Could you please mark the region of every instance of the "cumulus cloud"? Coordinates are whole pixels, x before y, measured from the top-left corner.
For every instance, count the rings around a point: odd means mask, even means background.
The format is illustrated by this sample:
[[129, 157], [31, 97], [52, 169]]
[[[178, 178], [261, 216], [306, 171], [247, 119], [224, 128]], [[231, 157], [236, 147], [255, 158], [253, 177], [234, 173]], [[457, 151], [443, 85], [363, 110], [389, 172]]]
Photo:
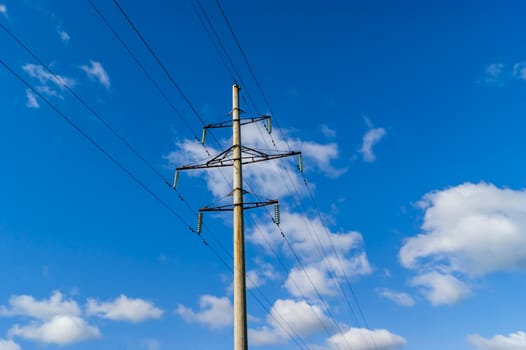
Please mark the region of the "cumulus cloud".
[[10, 317], [15, 316], [27, 316], [39, 319], [48, 319], [54, 316], [59, 315], [77, 316], [80, 315], [81, 311], [77, 303], [73, 299], [66, 300], [59, 291], [54, 291], [50, 298], [39, 301], [34, 299], [34, 297], [29, 295], [15, 295], [10, 297], [8, 307], [4, 306], [0, 306], [0, 316]]
[[100, 62], [90, 60], [90, 65], [83, 65], [79, 68], [84, 71], [90, 79], [93, 79], [97, 81], [107, 89], [109, 89], [111, 85], [109, 76], [108, 74]]
[[67, 345], [90, 339], [99, 338], [101, 335], [99, 330], [95, 327], [88, 325], [82, 318], [69, 315], [57, 315], [44, 322], [33, 322], [29, 325], [25, 326], [14, 325], [8, 332], [9, 336], [17, 336], [26, 339], [49, 344]]
[[[363, 247], [363, 239], [360, 233], [354, 231], [332, 232], [325, 226], [319, 217], [311, 218], [303, 214], [283, 212], [280, 227], [287, 236], [288, 241], [298, 255], [302, 257], [305, 269], [298, 267], [292, 267], [284, 285], [293, 296], [315, 298], [318, 293], [325, 295], [333, 295], [337, 291], [336, 284], [344, 278], [370, 274], [372, 270]], [[272, 223], [259, 225], [259, 229], [252, 232], [248, 229], [247, 241], [267, 249], [269, 244], [275, 247], [280, 247], [285, 254], [291, 255], [290, 249]]]
[[390, 300], [394, 302], [399, 305], [408, 307], [413, 306], [415, 305], [415, 301], [409, 294], [401, 292], [397, 292], [386, 288], [376, 291], [382, 297]]
[[26, 107], [30, 108], [31, 109], [38, 109], [40, 108], [40, 104], [38, 102], [37, 97], [33, 92], [31, 89], [27, 88], [26, 91], [26, 99], [27, 99], [26, 103]]
[[18, 344], [11, 340], [8, 340], [0, 339], [0, 350], [21, 350], [21, 348]]
[[373, 148], [376, 144], [380, 142], [382, 138], [386, 135], [386, 130], [383, 128], [375, 128], [369, 118], [365, 117], [364, 119], [369, 129], [364, 135], [362, 139], [362, 145], [359, 151], [362, 155], [364, 161], [369, 162], [374, 162], [376, 159], [376, 155], [373, 150]]
[[422, 288], [424, 295], [435, 305], [454, 303], [468, 296], [470, 291], [470, 280], [495, 272], [522, 269], [526, 268], [526, 191], [501, 188], [485, 183], [466, 183], [458, 186], [426, 194], [420, 204], [425, 211], [422, 233], [406, 240], [399, 253], [399, 258], [402, 265], [417, 272], [417, 276], [411, 280], [411, 284]]
[[257, 329], [249, 329], [248, 333], [250, 342], [255, 345], [268, 345], [284, 343], [288, 341], [289, 337], [287, 333], [295, 334], [300, 337], [306, 337], [320, 332], [324, 330], [333, 330], [334, 327], [330, 320], [317, 305], [312, 305], [303, 300], [298, 301], [277, 299], [266, 318], [267, 324]]
[[391, 350], [398, 349], [407, 344], [407, 341], [402, 337], [384, 329], [379, 329], [371, 330], [363, 328], [351, 328], [342, 334], [337, 334], [329, 338], [327, 342], [329, 349], [343, 349], [349, 347], [354, 350]]
[[507, 335], [496, 335], [490, 339], [485, 338], [477, 334], [472, 335], [468, 336], [468, 342], [472, 345], [477, 349], [482, 350], [526, 350], [526, 333], [522, 331], [518, 331], [518, 332]]
[[257, 288], [263, 285], [269, 280], [275, 280], [278, 276], [274, 269], [273, 265], [266, 263], [260, 259], [256, 259], [257, 268], [246, 271], [246, 283], [248, 289], [252, 289]]
[[129, 321], [135, 323], [141, 322], [150, 319], [157, 319], [161, 317], [163, 313], [162, 309], [157, 308], [153, 303], [142, 299], [137, 299], [129, 298], [125, 295], [121, 295], [113, 301], [105, 302], [101, 302], [94, 299], [88, 299], [86, 310], [88, 315], [95, 315], [102, 318], [120, 321]]
[[182, 305], [179, 305], [175, 312], [187, 322], [190, 323], [198, 323], [203, 324], [212, 329], [220, 329], [233, 325], [233, 307], [230, 301], [227, 297], [222, 297], [222, 298], [211, 295], [201, 295], [199, 305], [200, 309], [199, 311], [195, 311]]
[[4, 15], [7, 19], [7, 8], [5, 4], [0, 4], [0, 13]]

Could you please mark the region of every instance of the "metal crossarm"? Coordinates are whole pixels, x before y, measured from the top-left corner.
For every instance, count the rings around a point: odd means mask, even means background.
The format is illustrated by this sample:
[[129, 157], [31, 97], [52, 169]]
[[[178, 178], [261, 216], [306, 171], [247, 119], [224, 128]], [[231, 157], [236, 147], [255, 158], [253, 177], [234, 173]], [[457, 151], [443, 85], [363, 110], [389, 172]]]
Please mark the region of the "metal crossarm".
[[[278, 201], [276, 200], [267, 200], [269, 201], [259, 202], [244, 202], [243, 205], [243, 209], [245, 210], [257, 208], [265, 206], [274, 205], [278, 203]], [[235, 206], [234, 204], [228, 204], [226, 205], [216, 206], [214, 207], [206, 206], [199, 209], [199, 212], [204, 212], [227, 211], [233, 211]]]
[[[267, 115], [261, 115], [263, 116], [255, 117], [241, 118], [239, 119], [240, 125], [241, 126], [248, 124], [257, 122], [270, 119], [271, 117]], [[207, 125], [203, 127], [204, 129], [221, 128], [230, 128], [234, 125], [232, 120], [226, 120], [228, 121], [223, 121], [218, 123], [212, 124]]]
[[[242, 164], [249, 164], [269, 160], [277, 159], [301, 154], [301, 152], [295, 151], [280, 153], [269, 154], [255, 149], [244, 146], [241, 146], [241, 160]], [[204, 163], [179, 167], [175, 170], [188, 170], [221, 167], [232, 166], [236, 160], [233, 156], [233, 150], [234, 146], [232, 146], [215, 156], [208, 161]]]

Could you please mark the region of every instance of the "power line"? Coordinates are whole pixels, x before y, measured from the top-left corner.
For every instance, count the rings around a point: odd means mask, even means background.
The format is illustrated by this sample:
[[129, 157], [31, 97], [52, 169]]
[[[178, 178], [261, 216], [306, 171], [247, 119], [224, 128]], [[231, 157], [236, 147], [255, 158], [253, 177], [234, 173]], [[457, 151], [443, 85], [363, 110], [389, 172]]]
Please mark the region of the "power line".
[[[228, 28], [249, 70], [269, 110], [273, 116], [285, 142], [290, 150], [290, 147], [282, 131], [278, 121], [275, 117], [267, 97], [263, 90], [262, 86], [255, 74], [254, 70], [247, 57], [242, 46], [239, 41], [234, 31], [226, 14], [221, 5], [219, 0], [215, 1]], [[305, 177], [303, 176], [304, 181], [308, 189], [311, 198], [312, 198], [319, 216], [322, 221], [322, 224], [330, 240], [331, 246], [335, 253], [339, 264], [356, 303], [358, 307], [361, 316], [367, 328], [369, 328], [357, 298], [353, 290], [338, 253], [337, 253], [329, 233], [324, 222], [311, 190], [308, 186]], [[272, 144], [276, 145], [274, 139]], [[344, 295], [344, 299], [347, 300], [347, 299]], [[352, 313], [354, 313], [351, 308], [350, 307]], [[340, 289], [343, 291], [340, 285]]]
[[[187, 227], [189, 231], [196, 233], [193, 227], [168, 204], [156, 194], [130, 170], [121, 163], [102, 146], [77, 125], [73, 120], [64, 113], [20, 75], [13, 70], [7, 63], [0, 59], [0, 64], [9, 72], [36, 95], [41, 99], [56, 113], [74, 129], [79, 134], [102, 153], [115, 165], [133, 180], [133, 182], [145, 191], [159, 203], [164, 207], [182, 223]], [[226, 267], [232, 271], [230, 266], [212, 246], [198, 234], [201, 241]], [[252, 291], [251, 293], [258, 303], [275, 319], [275, 316], [270, 313], [270, 310], [265, 307], [261, 301]], [[284, 330], [297, 344], [302, 350], [303, 348], [291, 334], [276, 320], [278, 322], [278, 326]]]

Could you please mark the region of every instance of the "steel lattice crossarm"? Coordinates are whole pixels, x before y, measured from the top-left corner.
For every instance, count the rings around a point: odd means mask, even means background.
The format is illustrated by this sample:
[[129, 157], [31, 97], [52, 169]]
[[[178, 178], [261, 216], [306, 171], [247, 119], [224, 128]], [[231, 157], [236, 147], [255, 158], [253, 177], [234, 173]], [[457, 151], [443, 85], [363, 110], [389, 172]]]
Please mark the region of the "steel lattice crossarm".
[[[267, 153], [251, 148], [245, 146], [241, 146], [241, 160], [242, 164], [247, 164], [270, 160], [282, 158], [302, 154], [298, 151], [292, 151], [280, 153]], [[225, 150], [204, 163], [184, 166], [176, 168], [177, 171], [220, 167], [233, 166], [234, 161], [238, 159], [233, 158], [233, 153], [234, 145]]]

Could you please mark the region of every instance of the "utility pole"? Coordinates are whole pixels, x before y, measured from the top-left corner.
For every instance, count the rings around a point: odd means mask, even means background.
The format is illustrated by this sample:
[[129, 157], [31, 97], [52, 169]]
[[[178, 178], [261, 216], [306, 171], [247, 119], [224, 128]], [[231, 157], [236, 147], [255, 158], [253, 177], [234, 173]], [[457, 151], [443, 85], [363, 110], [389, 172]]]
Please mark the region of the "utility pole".
[[244, 237], [243, 189], [242, 177], [240, 112], [239, 103], [239, 86], [235, 83], [232, 88], [233, 106], [232, 112], [233, 128], [233, 230], [234, 254], [234, 350], [248, 350], [246, 310], [246, 289], [245, 266]]
[[233, 211], [234, 278], [234, 350], [248, 350], [247, 325], [246, 286], [245, 262], [244, 225], [244, 210], [270, 205], [275, 205], [276, 217], [272, 220], [279, 225], [279, 209], [277, 200], [269, 200], [261, 202], [244, 202], [244, 195], [248, 193], [243, 188], [242, 165], [296, 155], [302, 156], [300, 152], [293, 151], [271, 154], [265, 153], [242, 145], [241, 132], [241, 126], [247, 124], [266, 120], [266, 129], [271, 134], [271, 117], [266, 115], [252, 118], [240, 118], [242, 111], [239, 104], [239, 95], [240, 87], [235, 83], [232, 88], [232, 103], [231, 120], [205, 126], [203, 130], [202, 143], [205, 143], [207, 129], [232, 127], [233, 142], [231, 147], [215, 156], [206, 162], [201, 164], [181, 166], [176, 169], [173, 186], [176, 187], [180, 170], [202, 169], [229, 166], [233, 166], [233, 190], [231, 194], [233, 198], [232, 204], [213, 207], [203, 207], [199, 209], [197, 231], [201, 235], [202, 219], [202, 212], [213, 211]]

